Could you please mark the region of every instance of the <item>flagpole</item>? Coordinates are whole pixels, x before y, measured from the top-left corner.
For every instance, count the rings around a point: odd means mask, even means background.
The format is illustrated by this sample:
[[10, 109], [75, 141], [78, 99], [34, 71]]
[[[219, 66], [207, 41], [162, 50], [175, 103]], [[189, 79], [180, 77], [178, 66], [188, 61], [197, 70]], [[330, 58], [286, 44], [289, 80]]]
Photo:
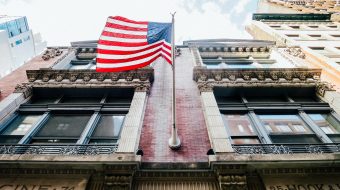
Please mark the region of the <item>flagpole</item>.
[[180, 148], [181, 144], [181, 142], [179, 138], [177, 133], [176, 122], [176, 105], [175, 86], [175, 36], [174, 31], [175, 33], [174, 26], [174, 17], [176, 13], [176, 12], [172, 13], [171, 12], [172, 18], [172, 29], [171, 48], [171, 53], [172, 65], [173, 77], [173, 81], [172, 104], [173, 102], [172, 107], [173, 123], [172, 125], [171, 136], [168, 143], [169, 143], [169, 147], [172, 149], [176, 149]]

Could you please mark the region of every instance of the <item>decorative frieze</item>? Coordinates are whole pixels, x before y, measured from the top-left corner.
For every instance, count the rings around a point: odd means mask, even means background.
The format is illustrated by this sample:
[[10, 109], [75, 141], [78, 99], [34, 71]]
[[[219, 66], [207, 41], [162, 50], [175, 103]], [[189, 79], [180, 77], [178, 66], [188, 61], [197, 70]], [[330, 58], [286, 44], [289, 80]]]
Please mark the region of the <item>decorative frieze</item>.
[[130, 71], [123, 72], [105, 73], [100, 73], [93, 70], [27, 70], [26, 72], [29, 82], [43, 81], [44, 82], [52, 82], [54, 81], [58, 82], [65, 81], [69, 81], [73, 82], [77, 80], [82, 80], [83, 82], [87, 82], [93, 79], [99, 81], [103, 81], [109, 79], [112, 81], [117, 81], [121, 79], [128, 81], [132, 81], [136, 79], [143, 81], [148, 81], [152, 82], [154, 77], [152, 68], [147, 68], [145, 69], [141, 69]]
[[288, 87], [288, 86], [303, 87], [311, 87], [316, 86], [318, 92], [322, 97], [326, 90], [330, 90], [333, 88], [328, 84], [320, 81], [321, 69], [290, 68], [270, 69], [256, 68], [258, 69], [208, 69], [202, 66], [198, 66], [194, 68], [193, 78], [197, 83], [198, 87], [201, 92], [212, 91], [215, 86], [226, 87], [258, 87], [256, 86], [271, 87], [283, 86]]

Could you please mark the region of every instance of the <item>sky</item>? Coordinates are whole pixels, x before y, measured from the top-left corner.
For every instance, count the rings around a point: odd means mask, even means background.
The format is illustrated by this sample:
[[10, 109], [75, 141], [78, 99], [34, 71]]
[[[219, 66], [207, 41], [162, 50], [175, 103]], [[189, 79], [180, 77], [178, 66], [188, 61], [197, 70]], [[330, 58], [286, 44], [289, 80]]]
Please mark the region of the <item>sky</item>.
[[257, 0], [156, 0], [124, 0], [120, 1], [116, 0], [0, 0], [0, 15], [21, 16], [26, 16], [30, 27], [34, 33], [39, 32], [42, 36], [43, 40], [47, 40], [48, 46], [57, 46], [70, 45], [71, 41], [93, 40], [98, 39], [108, 16], [121, 16], [138, 21], [171, 22], [171, 17], [170, 13], [176, 11], [175, 20], [175, 34], [176, 44], [181, 44], [185, 40], [224, 38], [235, 38], [248, 39], [252, 37], [243, 29], [251, 20], [252, 13], [256, 12]]

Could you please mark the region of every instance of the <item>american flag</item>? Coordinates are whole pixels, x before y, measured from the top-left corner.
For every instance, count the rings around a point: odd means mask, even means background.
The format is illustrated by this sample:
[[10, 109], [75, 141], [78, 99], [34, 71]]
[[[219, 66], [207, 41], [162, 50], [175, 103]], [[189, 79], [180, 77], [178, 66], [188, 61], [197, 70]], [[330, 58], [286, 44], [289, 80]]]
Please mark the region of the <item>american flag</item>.
[[171, 59], [171, 41], [172, 23], [143, 22], [130, 20], [120, 16], [110, 16], [107, 20], [105, 27], [99, 39], [97, 48], [96, 71], [99, 72], [114, 72], [137, 69], [149, 65], [159, 57], [163, 57], [168, 63], [172, 64]]

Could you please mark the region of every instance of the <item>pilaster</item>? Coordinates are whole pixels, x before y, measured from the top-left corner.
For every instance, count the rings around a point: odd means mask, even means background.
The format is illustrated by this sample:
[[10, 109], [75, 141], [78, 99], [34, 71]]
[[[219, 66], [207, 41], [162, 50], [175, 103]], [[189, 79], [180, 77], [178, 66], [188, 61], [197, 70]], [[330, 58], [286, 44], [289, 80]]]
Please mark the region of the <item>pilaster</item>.
[[223, 120], [220, 113], [215, 97], [212, 91], [208, 90], [206, 91], [202, 91], [201, 93], [201, 97], [203, 105], [203, 110], [205, 118], [206, 124], [208, 130], [209, 136], [210, 141], [213, 149], [216, 153], [221, 152], [234, 152], [233, 148], [228, 140], [229, 135], [228, 135], [224, 125]]
[[121, 134], [119, 142], [119, 144], [117, 152], [121, 153], [125, 153], [130, 152], [128, 153], [133, 153], [137, 150], [139, 142], [142, 125], [147, 98], [147, 90], [143, 91], [140, 89], [136, 89], [131, 104], [128, 114], [126, 115]]

